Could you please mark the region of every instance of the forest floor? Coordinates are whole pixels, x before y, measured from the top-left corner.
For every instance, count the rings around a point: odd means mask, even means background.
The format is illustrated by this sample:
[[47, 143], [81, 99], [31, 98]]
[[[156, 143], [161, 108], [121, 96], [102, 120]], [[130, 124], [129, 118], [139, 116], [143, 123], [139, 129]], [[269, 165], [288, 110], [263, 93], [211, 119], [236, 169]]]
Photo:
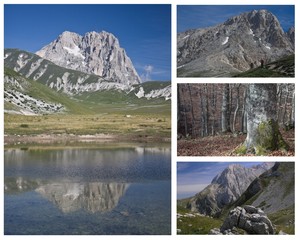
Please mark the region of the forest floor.
[[[246, 138], [246, 134], [239, 135], [235, 135], [231, 133], [228, 134], [219, 135], [213, 136], [209, 136], [201, 138], [191, 139], [182, 139], [177, 141], [177, 155], [180, 156], [240, 156], [233, 151], [242, 144]], [[290, 147], [290, 151], [274, 151], [269, 153], [268, 156], [295, 156], [295, 133], [294, 129], [287, 131], [281, 131], [284, 140], [287, 142]], [[254, 154], [246, 154], [245, 156], [254, 156]]]

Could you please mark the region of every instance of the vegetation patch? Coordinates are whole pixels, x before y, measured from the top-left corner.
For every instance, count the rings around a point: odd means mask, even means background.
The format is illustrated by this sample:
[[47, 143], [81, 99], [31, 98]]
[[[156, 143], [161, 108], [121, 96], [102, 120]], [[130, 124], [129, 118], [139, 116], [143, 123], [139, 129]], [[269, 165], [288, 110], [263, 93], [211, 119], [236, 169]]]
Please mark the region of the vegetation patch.
[[269, 218], [276, 227], [276, 232], [277, 234], [281, 231], [288, 234], [295, 234], [295, 206], [293, 206], [286, 209], [281, 210], [275, 213], [268, 214], [268, 216]]

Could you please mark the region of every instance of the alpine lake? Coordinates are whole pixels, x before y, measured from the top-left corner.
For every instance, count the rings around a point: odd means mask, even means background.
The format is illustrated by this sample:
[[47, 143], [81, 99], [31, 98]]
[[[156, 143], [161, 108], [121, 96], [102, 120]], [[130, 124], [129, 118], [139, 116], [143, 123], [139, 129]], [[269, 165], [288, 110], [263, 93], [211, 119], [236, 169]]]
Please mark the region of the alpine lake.
[[82, 143], [38, 147], [24, 146], [5, 147], [4, 154], [4, 235], [167, 235], [171, 234], [171, 151], [170, 144], [156, 144], [116, 143], [104, 142], [100, 143]]

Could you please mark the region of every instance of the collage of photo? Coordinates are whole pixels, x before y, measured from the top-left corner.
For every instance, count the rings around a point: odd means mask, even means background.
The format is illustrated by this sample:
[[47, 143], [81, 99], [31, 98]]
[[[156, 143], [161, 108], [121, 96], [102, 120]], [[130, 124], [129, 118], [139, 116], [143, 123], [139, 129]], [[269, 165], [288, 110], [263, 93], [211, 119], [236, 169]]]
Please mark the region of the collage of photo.
[[143, 1], [109, 2], [97, 0], [89, 2], [73, 1], [31, 1], [27, 3], [11, 0], [3, 0], [0, 7], [3, 14], [3, 39], [1, 73], [3, 77], [2, 131], [3, 148], [2, 237], [28, 238], [34, 235], [51, 237], [80, 235], [89, 238], [111, 236], [115, 239], [138, 235], [145, 239], [145, 235], [169, 239], [193, 238], [205, 235], [289, 235], [296, 236], [295, 175], [297, 148], [295, 121], [299, 114], [296, 110], [295, 39], [296, 1], [242, 1], [238, 4], [227, 1], [210, 4], [204, 1]]

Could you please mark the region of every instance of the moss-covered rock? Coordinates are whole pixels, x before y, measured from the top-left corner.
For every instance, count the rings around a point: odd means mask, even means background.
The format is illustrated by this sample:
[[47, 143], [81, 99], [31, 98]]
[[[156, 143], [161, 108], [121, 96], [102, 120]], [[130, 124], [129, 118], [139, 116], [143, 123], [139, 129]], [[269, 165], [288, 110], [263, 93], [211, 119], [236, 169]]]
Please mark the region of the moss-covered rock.
[[278, 123], [272, 119], [268, 120], [270, 121], [261, 122], [258, 126], [257, 131], [257, 139], [256, 144], [257, 145], [253, 146], [257, 155], [266, 155], [268, 152], [278, 150], [282, 150], [286, 151], [290, 148], [289, 147], [285, 141], [283, 139], [281, 134], [279, 130]]
[[251, 145], [247, 143], [247, 138], [245, 142], [245, 143], [238, 147], [234, 152], [239, 155], [244, 155], [247, 153], [251, 153], [257, 155], [263, 156], [266, 155], [272, 151], [281, 150], [281, 151], [285, 151], [289, 150], [289, 146], [288, 145], [284, 140], [279, 130], [278, 123], [272, 119], [269, 119], [271, 120], [261, 122], [258, 126], [256, 130], [255, 136], [253, 140]]

